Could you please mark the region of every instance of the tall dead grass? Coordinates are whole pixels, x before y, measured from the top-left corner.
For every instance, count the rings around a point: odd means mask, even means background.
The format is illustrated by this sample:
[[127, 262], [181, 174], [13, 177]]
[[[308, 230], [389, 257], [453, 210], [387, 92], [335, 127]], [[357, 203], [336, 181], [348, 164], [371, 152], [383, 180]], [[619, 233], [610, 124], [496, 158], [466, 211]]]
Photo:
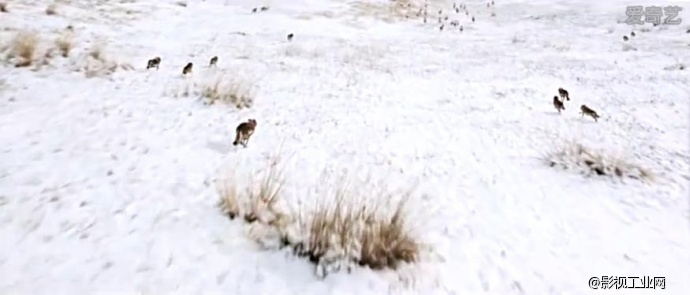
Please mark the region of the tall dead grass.
[[[280, 165], [276, 160], [268, 167], [259, 176], [253, 175], [244, 179], [240, 179], [234, 175], [231, 177], [225, 178], [216, 183], [216, 187], [217, 191], [220, 196], [219, 207], [223, 213], [232, 219], [242, 216], [244, 221], [248, 223], [259, 222], [267, 224], [273, 224], [276, 218], [284, 214], [278, 206], [284, 183], [284, 173]], [[241, 186], [239, 182], [244, 182]]]
[[[306, 189], [315, 194], [306, 196], [313, 201], [286, 205], [284, 171], [280, 166], [274, 163], [259, 181], [242, 184], [225, 180], [219, 189], [220, 199], [219, 206], [224, 214], [233, 219], [244, 215], [243, 222], [251, 225], [250, 237], [266, 249], [276, 249], [289, 248], [294, 255], [305, 258], [315, 265], [315, 274], [321, 278], [344, 269], [350, 271], [355, 267], [366, 267], [374, 270], [395, 269], [404, 264], [416, 263], [419, 258], [421, 244], [417, 235], [413, 233], [408, 203], [411, 195], [411, 191], [398, 193], [350, 182], [341, 178], [333, 182], [319, 183], [318, 187]], [[248, 187], [243, 191], [240, 186]]]
[[74, 35], [72, 31], [70, 30], [66, 30], [60, 34], [56, 39], [55, 41], [55, 45], [59, 51], [62, 57], [66, 57], [65, 58], [69, 57], [70, 53], [74, 47]]
[[204, 80], [201, 85], [201, 96], [206, 99], [208, 104], [214, 104], [218, 102], [233, 105], [238, 109], [249, 108], [253, 105], [255, 96], [255, 90], [254, 85], [251, 81], [235, 77], [228, 74], [213, 75], [209, 78]]
[[100, 42], [95, 44], [85, 52], [76, 58], [73, 65], [75, 71], [79, 72], [83, 72], [86, 77], [90, 78], [110, 75], [119, 70], [130, 71], [128, 70], [133, 70], [133, 66], [127, 63], [120, 62], [117, 58], [106, 50], [106, 45]]
[[372, 192], [371, 188], [358, 191], [346, 183], [335, 183], [337, 189], [330, 195], [313, 197], [330, 199], [330, 202], [322, 202], [306, 214], [301, 216], [301, 224], [308, 234], [304, 241], [296, 246], [296, 253], [315, 263], [317, 276], [322, 277], [345, 268], [349, 271], [354, 266], [363, 266], [374, 270], [397, 269], [401, 263], [414, 263], [418, 259], [420, 244], [410, 229], [410, 217], [407, 206], [409, 194], [398, 195], [382, 192]]
[[31, 65], [36, 59], [37, 51], [40, 40], [38, 32], [26, 30], [17, 33], [10, 43], [10, 50], [8, 56], [9, 59], [15, 59], [15, 66], [20, 67], [26, 67]]

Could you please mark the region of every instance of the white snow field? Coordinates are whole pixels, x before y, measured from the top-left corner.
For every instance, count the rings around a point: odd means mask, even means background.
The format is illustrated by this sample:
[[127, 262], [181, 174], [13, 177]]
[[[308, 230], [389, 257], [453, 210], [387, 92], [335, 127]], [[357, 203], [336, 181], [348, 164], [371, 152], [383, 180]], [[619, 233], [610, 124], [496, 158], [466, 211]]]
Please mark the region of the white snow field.
[[[465, 2], [471, 15], [452, 12], [452, 2], [430, 2], [428, 24], [415, 15], [424, 2], [412, 2], [412, 13], [393, 14], [390, 1], [318, 0], [271, 1], [195, 0], [57, 1], [52, 16], [45, 12], [51, 1], [11, 0], [0, 17], [0, 39], [3, 49], [0, 76], [0, 294], [500, 294], [690, 294], [690, 76], [687, 69], [690, 58], [690, 2], [650, 1], [498, 0]], [[220, 213], [214, 181], [227, 173], [259, 171], [278, 153], [292, 156], [286, 167], [285, 199], [316, 203], [318, 194], [310, 193], [324, 171], [347, 169], [356, 176], [372, 175], [370, 185], [400, 187], [416, 183], [412, 223], [427, 248], [420, 261], [395, 271], [358, 268], [317, 278], [312, 264], [285, 251], [264, 250], [246, 235], [249, 227]], [[571, 162], [567, 168], [550, 167], [543, 157], [569, 141], [579, 143], [599, 153], [652, 171], [654, 179], [586, 175]], [[253, 105], [242, 109], [220, 103], [209, 105], [200, 100], [199, 89], [219, 78], [252, 89]], [[627, 25], [625, 12], [628, 5], [682, 6], [680, 25]], [[665, 290], [591, 290], [588, 279], [603, 276], [666, 277]], [[15, 67], [12, 46], [19, 31], [32, 31], [39, 37], [33, 66]], [[259, 122], [247, 148], [232, 145], [236, 125], [253, 117]], [[45, 52], [73, 26], [72, 50], [67, 57]], [[560, 116], [551, 103], [560, 86], [568, 90], [571, 98]], [[600, 113], [598, 122], [578, 114], [583, 103]], [[161, 56], [160, 70], [145, 70], [147, 59]], [[194, 62], [193, 74], [183, 78], [181, 71], [186, 62]], [[103, 51], [100, 60], [87, 55], [96, 45]], [[450, 17], [439, 31], [438, 10]], [[209, 58], [219, 56], [217, 68], [208, 67]], [[268, 11], [250, 12], [263, 4], [271, 7]], [[464, 30], [449, 24], [457, 19]]]

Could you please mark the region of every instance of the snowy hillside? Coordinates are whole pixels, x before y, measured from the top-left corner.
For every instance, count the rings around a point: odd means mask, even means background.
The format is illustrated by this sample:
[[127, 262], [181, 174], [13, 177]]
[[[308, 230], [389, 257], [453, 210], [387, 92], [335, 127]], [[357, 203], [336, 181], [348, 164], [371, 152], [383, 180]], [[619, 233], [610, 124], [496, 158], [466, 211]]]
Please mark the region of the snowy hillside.
[[[295, 0], [291, 1], [207, 0], [36, 1], [10, 0], [0, 14], [0, 294], [460, 294], [643, 294], [628, 290], [591, 290], [587, 283], [592, 276], [665, 276], [666, 290], [645, 290], [646, 294], [690, 294], [690, 53], [690, 3], [649, 1], [502, 0], [456, 2], [430, 1], [426, 24], [423, 20], [424, 1]], [[285, 250], [263, 249], [271, 230], [228, 218], [219, 207], [218, 186], [230, 184], [244, 191], [277, 160], [284, 171], [280, 206], [309, 211], [328, 199], [325, 192], [341, 184], [343, 176], [351, 177], [357, 188], [374, 197], [395, 189], [412, 189], [406, 220], [419, 246], [416, 262], [381, 271], [360, 267], [319, 278], [312, 263]], [[627, 25], [625, 12], [628, 5], [682, 6], [680, 25]], [[253, 118], [258, 122], [246, 148], [233, 145], [236, 125]], [[561, 87], [570, 92], [561, 114], [554, 108], [553, 98]], [[245, 105], [239, 109], [231, 103], [208, 103], [209, 97], [235, 101], [235, 93]], [[598, 113], [598, 120], [578, 114], [583, 103]], [[160, 69], [146, 69], [148, 59], [161, 57]], [[182, 76], [182, 68], [192, 61], [192, 73]], [[212, 56], [218, 56], [217, 67], [208, 66]]]

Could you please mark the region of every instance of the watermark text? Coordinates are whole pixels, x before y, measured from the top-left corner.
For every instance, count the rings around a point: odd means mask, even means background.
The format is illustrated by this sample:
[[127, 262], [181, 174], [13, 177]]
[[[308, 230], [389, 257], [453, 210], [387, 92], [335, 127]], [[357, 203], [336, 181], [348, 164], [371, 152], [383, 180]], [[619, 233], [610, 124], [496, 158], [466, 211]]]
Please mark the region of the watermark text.
[[658, 6], [644, 6], [640, 5], [638, 6], [626, 6], [626, 13], [627, 17], [625, 23], [629, 25], [643, 25], [646, 23], [651, 23], [655, 25], [665, 24], [666, 25], [677, 25], [682, 22], [682, 18], [679, 17], [679, 13], [684, 9], [679, 6], [668, 6], [664, 7]]
[[589, 278], [589, 287], [592, 289], [665, 289], [666, 277], [648, 276], [599, 276]]

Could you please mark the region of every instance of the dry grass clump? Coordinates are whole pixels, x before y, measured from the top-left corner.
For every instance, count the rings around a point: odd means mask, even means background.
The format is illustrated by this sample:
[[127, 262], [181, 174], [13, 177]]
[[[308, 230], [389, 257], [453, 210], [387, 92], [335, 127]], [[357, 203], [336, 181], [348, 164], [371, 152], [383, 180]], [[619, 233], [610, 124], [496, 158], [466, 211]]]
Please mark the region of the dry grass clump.
[[621, 178], [629, 178], [647, 181], [653, 181], [654, 177], [653, 173], [647, 169], [635, 164], [629, 163], [621, 158], [612, 156], [600, 151], [595, 150], [588, 148], [577, 142], [568, 141], [549, 152], [544, 157], [545, 162], [552, 167], [560, 167], [567, 170], [576, 170], [586, 175], [609, 176], [613, 176]]
[[349, 270], [354, 266], [363, 266], [374, 270], [389, 269], [397, 269], [401, 263], [413, 263], [417, 261], [420, 249], [420, 244], [411, 232], [409, 215], [406, 206], [409, 194], [396, 199], [394, 195], [380, 194], [376, 193], [370, 196], [363, 195], [341, 185], [333, 195], [333, 202], [322, 203], [311, 213], [301, 219], [307, 233], [306, 239], [295, 246], [295, 251], [299, 256], [308, 257], [310, 261], [316, 264], [316, 275], [323, 278], [330, 273], [339, 271], [344, 267]]
[[45, 12], [48, 15], [56, 15], [57, 13], [57, 4], [53, 3], [52, 3], [48, 5]]
[[351, 3], [352, 8], [355, 17], [365, 16], [378, 18], [387, 22], [393, 22], [403, 20], [413, 14], [414, 7], [412, 2], [409, 0], [395, 0], [386, 2], [356, 1]]
[[70, 30], [66, 30], [62, 33], [61, 33], [55, 41], [56, 48], [58, 49], [62, 57], [68, 57], [70, 53], [74, 47], [74, 35], [72, 31]]
[[233, 181], [224, 181], [216, 183], [216, 190], [220, 197], [219, 201], [218, 206], [222, 213], [228, 217], [232, 220], [239, 216], [241, 212], [239, 194], [236, 185]]
[[[219, 207], [223, 213], [232, 219], [243, 216], [242, 221], [247, 224], [251, 224], [250, 237], [266, 249], [280, 249], [287, 248], [298, 257], [303, 257], [315, 264], [316, 275], [321, 278], [345, 268], [349, 271], [354, 267], [367, 267], [374, 270], [397, 269], [401, 264], [414, 263], [419, 259], [420, 245], [418, 237], [413, 234], [411, 228], [411, 219], [407, 205], [410, 193], [399, 194], [382, 191], [377, 192], [364, 186], [350, 185], [341, 178], [335, 183], [319, 184], [319, 188], [307, 190], [316, 193], [307, 197], [316, 201], [316, 206], [307, 206], [315, 202], [298, 203], [293, 210], [284, 210], [285, 204], [281, 207], [278, 203], [283, 202], [283, 174], [274, 163], [257, 185], [249, 181], [249, 189], [243, 191], [237, 188], [238, 183], [223, 183], [218, 190], [220, 197]], [[330, 190], [325, 192], [317, 192], [323, 188]]]
[[79, 72], [83, 72], [87, 78], [110, 75], [118, 70], [133, 70], [132, 66], [125, 63], [121, 63], [117, 61], [105, 51], [105, 45], [101, 44], [96, 44], [83, 54], [76, 59], [75, 70]]
[[[227, 178], [216, 183], [217, 191], [220, 197], [218, 207], [225, 216], [232, 220], [239, 220], [250, 226], [249, 236], [265, 249], [279, 249], [290, 244], [287, 240], [292, 236], [288, 225], [295, 221], [280, 205], [282, 189], [284, 184], [283, 171], [277, 160], [272, 160], [272, 164], [267, 168], [264, 174], [258, 177], [252, 176], [245, 179], [239, 179], [235, 177]], [[243, 188], [238, 187], [241, 182]]]
[[[248, 223], [252, 223], [257, 221], [268, 224], [273, 224], [279, 216], [284, 215], [278, 207], [277, 203], [284, 184], [283, 172], [277, 161], [274, 161], [272, 165], [267, 168], [265, 174], [259, 177], [250, 177], [246, 180], [246, 185], [244, 190], [240, 190], [237, 185], [238, 179], [234, 178], [226, 179], [217, 183], [217, 191], [220, 196], [219, 207], [223, 213], [232, 219], [242, 216], [244, 221]], [[254, 181], [258, 178], [260, 181]]]
[[229, 75], [219, 75], [205, 81], [201, 86], [201, 96], [206, 99], [209, 104], [213, 104], [217, 102], [234, 105], [237, 109], [249, 108], [253, 105], [254, 99], [254, 84], [240, 79], [230, 77]]
[[34, 62], [36, 58], [37, 48], [39, 44], [40, 39], [38, 33], [34, 31], [19, 31], [12, 40], [10, 44], [10, 50], [8, 56], [9, 59], [15, 59], [15, 66], [20, 67], [25, 67], [29, 66]]

